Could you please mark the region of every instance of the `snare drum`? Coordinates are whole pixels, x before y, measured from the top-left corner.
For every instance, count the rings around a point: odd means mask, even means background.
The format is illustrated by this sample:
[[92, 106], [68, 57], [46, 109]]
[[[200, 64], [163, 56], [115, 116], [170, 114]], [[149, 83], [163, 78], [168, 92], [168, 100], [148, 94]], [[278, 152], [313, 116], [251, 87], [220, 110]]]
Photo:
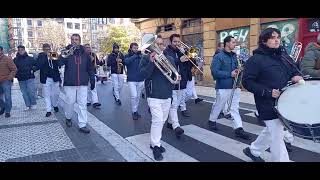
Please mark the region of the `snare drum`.
[[293, 134], [299, 137], [307, 139], [311, 139], [315, 141], [315, 142], [319, 142], [320, 138], [320, 78], [311, 78], [306, 80], [305, 79], [305, 84], [294, 84], [290, 85], [283, 89], [279, 97], [275, 103], [275, 108], [278, 114], [280, 120], [287, 129]]

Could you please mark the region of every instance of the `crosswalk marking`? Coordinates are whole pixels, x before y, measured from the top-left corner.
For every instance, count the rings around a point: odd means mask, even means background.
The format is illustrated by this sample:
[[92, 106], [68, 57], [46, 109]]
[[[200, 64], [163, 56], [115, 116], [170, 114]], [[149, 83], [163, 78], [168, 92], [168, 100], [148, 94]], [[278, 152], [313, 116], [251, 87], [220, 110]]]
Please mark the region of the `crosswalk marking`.
[[[300, 148], [308, 150], [313, 152], [320, 153], [320, 143], [316, 143], [311, 140], [309, 140], [297, 137], [294, 137], [294, 141], [293, 141], [292, 145]], [[243, 123], [244, 130], [250, 133], [257, 135], [259, 135], [261, 131], [262, 131], [264, 127], [249, 123], [243, 121], [242, 123]], [[222, 124], [229, 127], [233, 127], [233, 123], [232, 121], [225, 118], [222, 118], [217, 120], [217, 123]]]
[[[167, 143], [163, 141], [161, 141], [162, 146], [165, 147], [166, 151], [163, 155], [164, 159], [160, 162], [198, 162], [197, 160], [191, 157], [183, 152], [179, 150]], [[146, 134], [134, 135], [136, 136], [127, 137], [126, 139], [139, 149], [146, 155], [154, 160], [153, 154], [151, 149], [150, 148], [150, 133], [144, 133]]]
[[[253, 161], [243, 153], [243, 149], [244, 149], [249, 146], [248, 145], [243, 143], [224, 136], [199, 127], [194, 125], [187, 125], [182, 127], [185, 131], [185, 135], [189, 136], [190, 137], [217, 149], [224, 152], [234, 156], [240, 159], [248, 162]], [[269, 160], [271, 156], [269, 152], [264, 152], [261, 156], [264, 160]]]
[[[252, 109], [241, 107], [239, 105], [239, 109], [250, 111], [254, 112], [256, 110]], [[206, 103], [214, 104], [215, 102], [216, 101], [204, 100], [202, 101], [204, 102], [208, 102]]]
[[252, 113], [247, 113], [243, 115], [254, 117], [256, 117], [254, 113], [255, 112], [250, 112]]

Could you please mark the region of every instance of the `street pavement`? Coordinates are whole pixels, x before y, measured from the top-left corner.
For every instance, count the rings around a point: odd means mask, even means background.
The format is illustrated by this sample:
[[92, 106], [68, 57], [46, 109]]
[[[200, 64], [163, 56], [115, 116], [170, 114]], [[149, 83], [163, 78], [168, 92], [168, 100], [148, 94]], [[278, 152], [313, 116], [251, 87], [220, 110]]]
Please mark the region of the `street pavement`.
[[[149, 147], [151, 116], [148, 110], [146, 99], [140, 99], [139, 113], [143, 116], [138, 120], [132, 120], [130, 101], [130, 93], [126, 82], [120, 95], [122, 103], [121, 107], [116, 104], [112, 95], [112, 85], [109, 81], [102, 85], [99, 81], [97, 88], [99, 100], [102, 105], [99, 109], [95, 109], [91, 106], [88, 107], [88, 126], [91, 131], [90, 135], [78, 132], [76, 113], [72, 119], [74, 125], [70, 128], [66, 127], [63, 109], [65, 95], [61, 92], [59, 102], [60, 111], [47, 118], [45, 116], [46, 112], [44, 98], [37, 99], [37, 110], [22, 111], [25, 107], [18, 83], [15, 83], [12, 89], [13, 106], [11, 119], [0, 115], [0, 161], [13, 162], [135, 162], [151, 162], [155, 161]], [[244, 91], [241, 94], [240, 112], [243, 122], [244, 130], [250, 133], [252, 140], [243, 140], [234, 136], [232, 120], [222, 117], [217, 121], [219, 130], [215, 131], [210, 130], [207, 124], [212, 105], [215, 99], [214, 89], [209, 87], [197, 86], [198, 95], [206, 100], [195, 105], [194, 100], [187, 101], [187, 108], [192, 117], [185, 118], [178, 112], [180, 124], [186, 133], [180, 138], [176, 138], [174, 132], [164, 126], [163, 131], [162, 144], [166, 149], [163, 162], [250, 162], [251, 160], [243, 154], [242, 150], [250, 145], [261, 131], [264, 125], [254, 117], [255, 106], [252, 94]], [[289, 153], [290, 160], [297, 162], [320, 162], [320, 143], [296, 137], [293, 146], [293, 151]], [[270, 154], [267, 150], [262, 156], [266, 161], [270, 161]], [[77, 105], [74, 110], [77, 111]]]

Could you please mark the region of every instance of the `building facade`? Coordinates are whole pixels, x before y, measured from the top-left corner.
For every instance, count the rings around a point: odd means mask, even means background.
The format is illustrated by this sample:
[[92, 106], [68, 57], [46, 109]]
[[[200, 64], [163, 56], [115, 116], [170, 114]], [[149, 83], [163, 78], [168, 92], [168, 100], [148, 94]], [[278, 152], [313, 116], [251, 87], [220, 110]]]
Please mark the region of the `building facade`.
[[168, 45], [169, 41], [168, 39], [171, 34], [176, 33], [180, 34], [183, 38], [181, 40], [190, 46], [198, 46], [201, 50], [200, 56], [204, 57], [205, 61], [204, 72], [204, 81], [197, 83], [204, 85], [210, 86], [214, 84], [210, 70], [210, 65], [217, 46], [218, 42], [223, 42], [223, 40], [226, 36], [231, 35], [235, 37], [237, 41], [239, 49], [246, 59], [251, 55], [253, 50], [257, 48], [258, 44], [257, 44], [260, 31], [268, 27], [277, 27], [281, 32], [282, 38], [280, 39], [290, 53], [294, 41], [301, 41], [305, 47], [309, 41], [315, 41], [316, 35], [319, 31], [319, 25], [320, 23], [319, 18], [314, 19], [304, 18], [296, 19], [298, 18], [137, 18], [130, 20], [140, 29], [142, 33], [156, 33], [162, 35]]

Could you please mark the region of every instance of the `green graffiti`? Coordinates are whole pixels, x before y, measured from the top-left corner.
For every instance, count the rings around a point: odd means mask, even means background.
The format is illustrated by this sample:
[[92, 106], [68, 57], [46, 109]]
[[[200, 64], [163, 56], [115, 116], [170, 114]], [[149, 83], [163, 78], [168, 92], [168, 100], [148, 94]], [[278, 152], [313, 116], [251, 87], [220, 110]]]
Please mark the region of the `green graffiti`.
[[8, 23], [7, 18], [0, 18], [0, 47], [1, 45], [4, 49], [5, 53], [8, 52], [9, 48], [9, 44], [8, 27]]
[[263, 30], [269, 27], [271, 27], [279, 29], [281, 33], [281, 43], [285, 43], [284, 44], [288, 52], [290, 53], [292, 47], [295, 41], [297, 41], [298, 34], [298, 21], [297, 19], [293, 19], [293, 20], [282, 21], [274, 22], [263, 24], [261, 26], [261, 30]]

